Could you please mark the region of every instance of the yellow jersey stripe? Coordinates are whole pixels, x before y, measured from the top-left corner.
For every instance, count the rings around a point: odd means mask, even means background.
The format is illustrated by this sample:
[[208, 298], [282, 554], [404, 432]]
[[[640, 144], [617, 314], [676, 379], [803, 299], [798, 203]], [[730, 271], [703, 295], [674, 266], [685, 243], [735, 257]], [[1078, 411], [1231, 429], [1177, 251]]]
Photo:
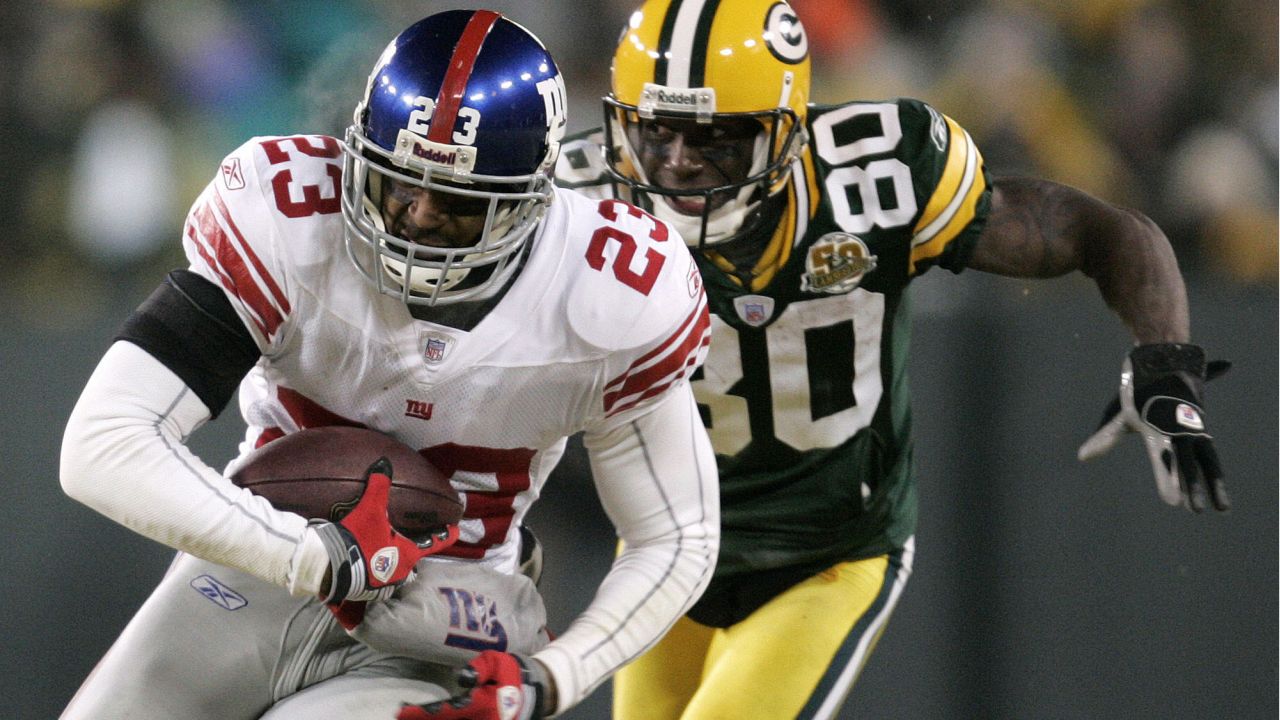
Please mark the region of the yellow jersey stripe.
[[[942, 175], [937, 185], [913, 231], [917, 237], [943, 214], [950, 200], [954, 197], [962, 179], [968, 154], [972, 144], [969, 139], [966, 132], [949, 118], [944, 116], [949, 128], [950, 144]], [[913, 238], [913, 245], [918, 241]]]
[[952, 141], [943, 175], [920, 220], [917, 224], [910, 255], [909, 271], [915, 273], [916, 262], [939, 256], [946, 247], [968, 224], [976, 214], [977, 203], [986, 186], [981, 170], [981, 156], [969, 135], [950, 118], [946, 118]]
[[778, 229], [753, 269], [753, 275], [751, 283], [751, 290], [758, 291], [767, 286], [779, 270], [786, 262], [790, 255], [791, 243], [789, 237], [794, 228], [796, 205], [789, 200]]

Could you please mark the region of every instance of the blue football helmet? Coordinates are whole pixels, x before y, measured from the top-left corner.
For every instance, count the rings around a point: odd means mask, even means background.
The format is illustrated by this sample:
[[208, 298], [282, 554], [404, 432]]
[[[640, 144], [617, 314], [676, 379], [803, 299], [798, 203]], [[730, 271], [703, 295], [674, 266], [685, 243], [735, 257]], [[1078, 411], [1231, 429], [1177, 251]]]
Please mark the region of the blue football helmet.
[[[348, 253], [362, 274], [384, 292], [411, 304], [434, 305], [480, 298], [501, 287], [516, 269], [520, 253], [533, 234], [553, 191], [551, 177], [565, 128], [565, 83], [544, 45], [526, 29], [495, 12], [484, 10], [455, 10], [432, 15], [407, 28], [388, 45], [370, 75], [365, 95], [345, 136], [342, 208]], [[470, 246], [442, 248], [417, 244], [389, 233], [381, 210], [384, 192], [392, 192], [391, 180], [458, 197], [485, 216], [483, 229]]]

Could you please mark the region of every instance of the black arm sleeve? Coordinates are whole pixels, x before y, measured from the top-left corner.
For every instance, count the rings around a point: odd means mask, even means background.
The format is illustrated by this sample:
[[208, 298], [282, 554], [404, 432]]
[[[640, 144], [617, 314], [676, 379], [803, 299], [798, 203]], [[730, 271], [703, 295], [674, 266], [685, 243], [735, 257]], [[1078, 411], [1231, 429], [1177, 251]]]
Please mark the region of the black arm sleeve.
[[258, 360], [260, 351], [223, 292], [209, 280], [189, 270], [179, 269], [171, 272], [159, 286], [124, 323], [114, 339], [133, 343], [146, 351], [179, 376], [196, 394], [216, 418], [233, 395], [240, 381]]

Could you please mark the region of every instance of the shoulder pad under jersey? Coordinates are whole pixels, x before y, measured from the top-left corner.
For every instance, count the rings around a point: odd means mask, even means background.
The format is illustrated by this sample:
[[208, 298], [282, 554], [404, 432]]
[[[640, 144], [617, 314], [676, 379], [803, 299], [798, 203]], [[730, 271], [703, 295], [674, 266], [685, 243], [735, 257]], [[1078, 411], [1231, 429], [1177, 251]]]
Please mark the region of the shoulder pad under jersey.
[[706, 303], [700, 274], [680, 236], [669, 225], [627, 203], [612, 199], [596, 200], [575, 191], [559, 189], [556, 198], [567, 206], [567, 251], [565, 261], [569, 284], [566, 300], [568, 317], [574, 334], [593, 347], [611, 351], [645, 347], [663, 340]]
[[565, 199], [572, 225], [566, 258], [569, 287], [565, 300], [570, 329], [578, 339], [604, 355], [605, 384], [599, 410], [604, 418], [616, 416], [657, 398], [692, 374], [705, 359], [710, 339], [710, 315], [701, 276], [680, 236], [667, 224], [629, 204], [611, 199], [596, 201], [572, 190], [560, 190], [557, 194]]

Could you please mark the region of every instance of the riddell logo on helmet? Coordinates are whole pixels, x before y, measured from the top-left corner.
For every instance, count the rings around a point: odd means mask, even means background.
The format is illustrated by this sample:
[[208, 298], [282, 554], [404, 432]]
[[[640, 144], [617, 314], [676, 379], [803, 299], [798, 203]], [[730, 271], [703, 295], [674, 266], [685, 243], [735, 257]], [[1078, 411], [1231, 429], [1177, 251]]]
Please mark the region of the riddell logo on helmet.
[[659, 103], [670, 105], [678, 105], [687, 106], [691, 108], [696, 106], [697, 102], [697, 97], [695, 93], [691, 92], [678, 92], [660, 88], [657, 92], [657, 99]]
[[715, 88], [676, 88], [649, 83], [645, 83], [638, 104], [642, 117], [653, 111], [694, 112], [700, 119], [704, 117], [709, 120], [711, 114], [715, 112]]
[[399, 133], [393, 154], [393, 162], [404, 167], [426, 164], [433, 166], [446, 168], [459, 174], [472, 172], [476, 161], [476, 149], [467, 146], [443, 144], [434, 142], [402, 128]]
[[432, 163], [448, 166], [453, 166], [457, 164], [457, 152], [443, 152], [434, 148], [426, 148], [415, 145], [412, 150], [414, 155]]

